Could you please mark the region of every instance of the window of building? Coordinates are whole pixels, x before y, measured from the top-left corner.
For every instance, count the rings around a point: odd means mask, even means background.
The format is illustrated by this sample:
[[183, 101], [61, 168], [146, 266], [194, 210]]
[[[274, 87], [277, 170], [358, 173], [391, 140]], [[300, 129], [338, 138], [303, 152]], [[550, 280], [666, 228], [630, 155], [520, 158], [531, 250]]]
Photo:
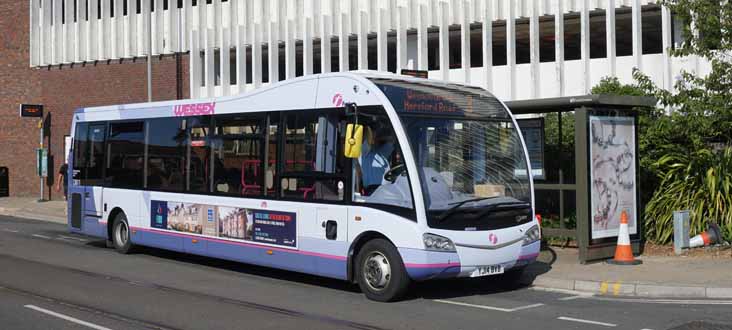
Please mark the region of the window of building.
[[184, 191], [185, 185], [185, 163], [187, 146], [187, 142], [185, 126], [185, 119], [181, 118], [157, 118], [148, 121], [147, 136], [147, 169], [146, 188], [154, 190], [160, 190], [178, 192]]
[[144, 122], [139, 121], [137, 122], [130, 122], [112, 123], [109, 127], [109, 134], [107, 140], [107, 162], [105, 174], [106, 178], [105, 182], [107, 186], [116, 188], [139, 189], [143, 187], [144, 175], [144, 153], [145, 149], [144, 140], [145, 136], [144, 131]]
[[506, 32], [506, 20], [498, 22], [495, 22], [493, 28], [492, 41], [493, 47], [492, 45], [493, 65], [498, 66], [507, 65], [507, 48], [506, 39], [507, 41]]
[[555, 30], [555, 20], [554, 16], [549, 16], [551, 17], [540, 18], [539, 29], [540, 37], [540, 62], [551, 62], [555, 61], [556, 56], [555, 41], [556, 43]]
[[530, 41], [530, 23], [528, 19], [521, 19], [515, 21], [516, 63], [521, 64], [530, 63], [531, 54]]
[[574, 13], [572, 14], [566, 14], [564, 17], [564, 60], [577, 60], [581, 59], [581, 20], [579, 14]]

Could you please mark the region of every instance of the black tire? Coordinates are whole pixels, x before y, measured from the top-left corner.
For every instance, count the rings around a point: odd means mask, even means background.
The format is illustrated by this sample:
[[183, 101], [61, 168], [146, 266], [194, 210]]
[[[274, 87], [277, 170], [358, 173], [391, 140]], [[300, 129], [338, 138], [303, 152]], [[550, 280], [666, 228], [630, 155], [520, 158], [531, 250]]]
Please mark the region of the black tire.
[[112, 239], [112, 244], [116, 251], [123, 254], [128, 254], [134, 252], [134, 246], [131, 242], [130, 237], [130, 231], [127, 219], [125, 213], [119, 213], [115, 218], [113, 224], [111, 241]]
[[[409, 287], [410, 279], [407, 273], [402, 260], [396, 248], [389, 242], [383, 239], [375, 239], [366, 243], [361, 249], [356, 258], [356, 270], [357, 282], [362, 291], [368, 299], [381, 302], [395, 301], [403, 297]], [[389, 273], [386, 274], [387, 269]]]

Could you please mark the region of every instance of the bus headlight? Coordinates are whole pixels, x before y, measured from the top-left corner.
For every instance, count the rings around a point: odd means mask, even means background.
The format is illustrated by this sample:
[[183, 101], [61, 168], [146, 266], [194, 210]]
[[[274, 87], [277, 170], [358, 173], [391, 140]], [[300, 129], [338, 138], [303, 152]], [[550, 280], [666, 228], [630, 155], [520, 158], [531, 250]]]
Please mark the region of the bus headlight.
[[523, 239], [523, 244], [521, 245], [525, 246], [535, 242], [541, 239], [541, 233], [540, 229], [538, 225], [534, 225], [527, 231], [526, 232]]
[[445, 252], [452, 252], [456, 251], [453, 242], [449, 239], [445, 237], [428, 233], [423, 234], [423, 240], [426, 250]]

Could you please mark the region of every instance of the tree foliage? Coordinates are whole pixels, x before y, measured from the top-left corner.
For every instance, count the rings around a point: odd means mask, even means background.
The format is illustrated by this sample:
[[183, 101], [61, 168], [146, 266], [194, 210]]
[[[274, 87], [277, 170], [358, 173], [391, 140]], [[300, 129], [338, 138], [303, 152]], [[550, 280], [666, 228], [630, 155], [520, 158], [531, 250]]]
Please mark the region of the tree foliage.
[[709, 63], [709, 71], [699, 72], [682, 71], [677, 77], [672, 90], [666, 90], [655, 85], [647, 75], [636, 69], [634, 73], [638, 88], [646, 94], [656, 96], [661, 104], [670, 110], [670, 115], [661, 115], [649, 123], [649, 129], [642, 133], [640, 144], [645, 140], [648, 145], [641, 147], [641, 166], [651, 171], [660, 182], [645, 210], [646, 234], [648, 239], [661, 243], [668, 243], [672, 234], [672, 211], [687, 209], [692, 210], [692, 228], [697, 232], [704, 229], [708, 222], [717, 222], [723, 226], [728, 240], [732, 234], [732, 200], [729, 193], [732, 176], [728, 171], [732, 163], [732, 151], [730, 147], [732, 139], [732, 1], [682, 0], [660, 0], [661, 4], [668, 7], [682, 27], [683, 43], [668, 51], [672, 57], [697, 57]]

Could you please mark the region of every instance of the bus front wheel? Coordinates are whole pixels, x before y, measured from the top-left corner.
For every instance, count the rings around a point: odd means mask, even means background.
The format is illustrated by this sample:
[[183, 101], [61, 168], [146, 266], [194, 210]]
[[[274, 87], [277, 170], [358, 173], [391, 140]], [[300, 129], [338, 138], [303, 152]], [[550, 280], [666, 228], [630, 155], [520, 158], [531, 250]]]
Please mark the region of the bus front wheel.
[[120, 212], [114, 219], [112, 234], [112, 242], [114, 247], [117, 252], [124, 254], [128, 254], [132, 252], [134, 247], [130, 239], [130, 228], [126, 217], [124, 213]]
[[369, 299], [382, 302], [395, 301], [402, 297], [406, 292], [409, 286], [410, 280], [407, 274], [401, 258], [396, 248], [389, 242], [383, 239], [376, 239], [366, 243], [361, 249], [357, 258], [357, 281], [362, 291]]

